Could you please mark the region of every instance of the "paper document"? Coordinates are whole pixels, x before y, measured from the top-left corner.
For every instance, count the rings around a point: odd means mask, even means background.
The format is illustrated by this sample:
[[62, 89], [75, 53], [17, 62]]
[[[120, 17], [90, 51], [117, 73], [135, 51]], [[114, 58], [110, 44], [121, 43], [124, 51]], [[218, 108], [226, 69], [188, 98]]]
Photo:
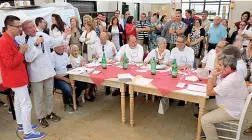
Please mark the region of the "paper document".
[[91, 73], [96, 70], [93, 68], [87, 68], [86, 66], [85, 71], [85, 72], [90, 73]]
[[102, 71], [96, 71], [96, 70], [91, 73], [93, 74], [98, 74]]
[[71, 74], [78, 75], [84, 72], [85, 72], [85, 68], [83, 67], [80, 67], [76, 68], [66, 72], [67, 74]]
[[187, 88], [187, 90], [193, 91], [202, 92], [206, 93], [206, 87], [205, 86], [201, 86], [197, 85], [189, 84]]
[[181, 88], [185, 88], [183, 87], [187, 84], [185, 83], [179, 82], [176, 87]]
[[146, 86], [150, 83], [151, 83], [153, 79], [143, 78], [145, 77], [140, 76], [136, 76], [134, 80], [134, 83], [138, 85]]
[[118, 74], [118, 77], [119, 81], [124, 82], [133, 81], [134, 78], [135, 77], [128, 73], [125, 74]]
[[196, 76], [186, 76], [185, 80], [195, 82], [199, 80]]
[[94, 62], [86, 64], [86, 67], [97, 67], [101, 65], [101, 64], [97, 62], [95, 63]]
[[198, 77], [201, 79], [208, 79], [209, 74], [209, 70], [200, 68], [198, 68], [196, 72]]

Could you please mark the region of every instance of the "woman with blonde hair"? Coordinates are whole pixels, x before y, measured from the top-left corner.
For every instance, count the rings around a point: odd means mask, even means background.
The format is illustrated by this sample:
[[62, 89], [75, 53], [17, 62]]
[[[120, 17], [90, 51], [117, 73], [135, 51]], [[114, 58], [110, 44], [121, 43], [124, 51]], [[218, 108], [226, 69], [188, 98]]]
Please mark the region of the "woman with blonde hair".
[[85, 59], [85, 60], [90, 62], [92, 59], [92, 55], [94, 55], [94, 45], [98, 37], [97, 36], [96, 32], [93, 30], [91, 22], [87, 22], [85, 27], [84, 31], [79, 39], [83, 44], [82, 51], [83, 55], [82, 55]]
[[77, 18], [78, 17], [73, 16], [75, 17], [71, 17], [70, 19], [71, 29], [71, 35], [69, 44], [76, 45], [80, 48], [78, 49], [81, 50], [81, 41], [80, 43], [79, 39], [82, 33], [82, 31], [79, 27], [79, 22]]
[[92, 21], [92, 17], [89, 15], [84, 15], [83, 18], [83, 24], [82, 31], [84, 31], [84, 29], [87, 23]]
[[[73, 68], [81, 67], [85, 65], [86, 64], [86, 60], [79, 54], [79, 48], [78, 46], [73, 44], [73, 45], [70, 46], [70, 53], [69, 60], [72, 67]], [[94, 94], [93, 96], [94, 86], [89, 84], [88, 84], [86, 89], [85, 90], [85, 99], [91, 102], [93, 102], [95, 99]]]

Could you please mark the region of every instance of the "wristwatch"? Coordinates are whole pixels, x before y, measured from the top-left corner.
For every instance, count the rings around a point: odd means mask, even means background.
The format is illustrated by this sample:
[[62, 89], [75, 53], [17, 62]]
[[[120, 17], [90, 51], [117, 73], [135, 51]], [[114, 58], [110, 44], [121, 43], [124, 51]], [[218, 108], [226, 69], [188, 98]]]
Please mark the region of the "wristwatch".
[[209, 74], [208, 79], [212, 79], [213, 77], [214, 76], [210, 75]]

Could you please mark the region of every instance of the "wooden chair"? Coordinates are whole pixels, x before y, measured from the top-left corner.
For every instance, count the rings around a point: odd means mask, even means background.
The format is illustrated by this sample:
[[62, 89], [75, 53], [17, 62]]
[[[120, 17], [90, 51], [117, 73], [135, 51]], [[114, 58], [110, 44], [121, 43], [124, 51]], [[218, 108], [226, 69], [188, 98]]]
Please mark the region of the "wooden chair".
[[236, 134], [236, 138], [233, 138], [225, 136], [218, 136], [219, 138], [231, 140], [240, 140], [241, 133], [242, 127], [243, 122], [249, 105], [252, 97], [252, 93], [250, 93], [247, 98], [244, 106], [243, 109], [240, 119], [241, 120], [236, 121], [232, 121], [221, 123], [218, 124], [223, 127], [218, 127], [216, 128], [217, 130], [229, 132], [234, 133]]

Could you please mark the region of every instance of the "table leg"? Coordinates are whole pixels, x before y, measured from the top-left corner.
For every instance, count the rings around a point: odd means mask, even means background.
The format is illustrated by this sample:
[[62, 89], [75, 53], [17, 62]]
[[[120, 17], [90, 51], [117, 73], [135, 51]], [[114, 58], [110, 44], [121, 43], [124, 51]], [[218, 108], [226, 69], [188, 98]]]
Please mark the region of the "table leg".
[[130, 99], [130, 122], [132, 128], [134, 125], [134, 97], [133, 86], [131, 85], [129, 85], [129, 89]]
[[200, 140], [200, 137], [202, 129], [201, 122], [201, 118], [203, 115], [205, 106], [206, 98], [201, 98], [203, 99], [200, 99], [199, 105], [199, 109], [198, 122], [197, 133], [196, 140]]
[[72, 89], [73, 103], [74, 111], [77, 111], [76, 104], [76, 98], [75, 87], [75, 83], [73, 82], [75, 82], [70, 74], [69, 77]]
[[121, 98], [121, 107], [122, 119], [122, 123], [125, 124], [125, 84], [123, 83], [120, 84]]

